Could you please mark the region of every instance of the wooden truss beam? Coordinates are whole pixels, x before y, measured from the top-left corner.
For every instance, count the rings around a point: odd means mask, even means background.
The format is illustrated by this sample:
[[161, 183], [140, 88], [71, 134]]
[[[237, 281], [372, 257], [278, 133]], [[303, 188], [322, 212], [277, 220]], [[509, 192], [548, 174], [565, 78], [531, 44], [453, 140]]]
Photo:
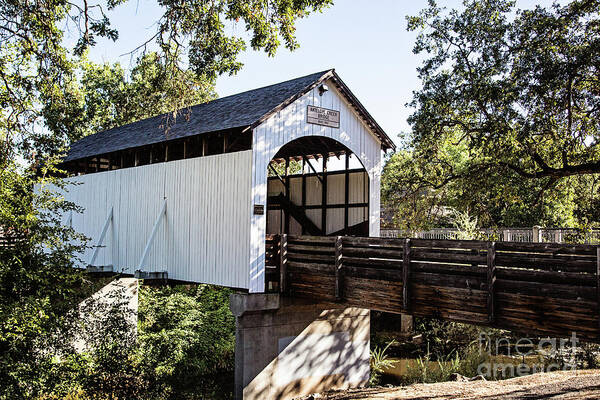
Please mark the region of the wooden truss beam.
[[137, 268], [137, 270], [141, 270], [146, 261], [149, 251], [152, 245], [158, 229], [159, 224], [163, 216], [166, 212], [167, 199], [165, 198], [153, 227], [152, 231], [149, 237]]
[[113, 218], [113, 208], [112, 205], [103, 226], [98, 240], [89, 262], [88, 261], [88, 265], [93, 265], [98, 255], [100, 247], [101, 247], [105, 237], [109, 224], [112, 222]]
[[321, 183], [322, 184], [323, 184], [323, 180], [310, 161], [307, 156], [303, 154], [302, 156], [303, 158], [308, 160], [307, 164], [309, 165], [309, 166], [313, 171]]

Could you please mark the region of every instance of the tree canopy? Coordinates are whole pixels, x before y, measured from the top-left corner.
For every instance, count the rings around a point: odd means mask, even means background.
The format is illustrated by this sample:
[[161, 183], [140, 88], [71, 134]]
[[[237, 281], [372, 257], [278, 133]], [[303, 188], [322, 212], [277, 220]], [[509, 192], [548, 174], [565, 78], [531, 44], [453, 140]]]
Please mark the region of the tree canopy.
[[486, 225], [575, 224], [583, 209], [589, 211], [597, 196], [596, 174], [600, 173], [600, 156], [598, 144], [600, 139], [600, 2], [575, 0], [566, 5], [538, 6], [530, 10], [516, 10], [514, 1], [476, 1], [468, 0], [460, 10], [445, 10], [432, 1], [419, 15], [408, 17], [408, 30], [419, 32], [413, 52], [424, 57], [417, 73], [423, 86], [414, 93], [410, 106], [415, 109], [409, 120], [412, 130], [405, 139], [405, 151], [392, 157], [384, 174], [384, 198], [389, 205], [419, 221], [431, 223], [447, 206], [475, 212]]
[[[47, 128], [70, 134], [74, 115], [62, 112], [62, 107], [77, 107], [71, 87], [80, 66], [79, 58], [102, 37], [117, 41], [120, 35], [112, 25], [108, 13], [128, 0], [89, 1], [75, 2], [62, 0], [20, 1], [0, 0], [0, 131], [2, 136], [1, 159], [6, 160], [14, 156], [17, 149], [27, 156], [41, 143], [42, 151], [46, 151], [55, 138], [56, 131], [48, 132]], [[158, 4], [163, 12], [149, 38], [132, 51], [140, 56], [146, 55], [150, 44], [154, 44], [157, 60], [152, 62], [160, 68], [164, 80], [160, 87], [170, 93], [190, 85], [212, 85], [217, 75], [236, 72], [243, 66], [237, 56], [249, 46], [273, 56], [280, 44], [291, 50], [299, 46], [295, 36], [295, 23], [297, 19], [322, 10], [332, 4], [332, 0], [249, 0], [183, 1], [159, 0]], [[242, 25], [244, 30], [229, 29], [233, 25]], [[150, 59], [142, 57], [142, 61], [148, 63]], [[165, 102], [170, 106], [181, 105]]]
[[[47, 100], [42, 109], [42, 113], [48, 129], [44, 136], [38, 135], [38, 149], [50, 150], [60, 148], [61, 144], [72, 142], [90, 134], [163, 113], [177, 118], [176, 110], [183, 110], [192, 105], [208, 101], [216, 98], [213, 82], [198, 78], [194, 73], [188, 70], [169, 70], [157, 53], [151, 52], [140, 57], [129, 72], [118, 63], [112, 64], [96, 64], [84, 58], [78, 62], [76, 72], [66, 84], [61, 94]], [[164, 125], [168, 126], [170, 121], [165, 121]]]
[[[600, 3], [596, 1], [573, 1], [566, 6], [554, 5], [549, 9], [538, 6], [532, 10], [519, 10], [513, 19], [514, 1], [467, 1], [463, 12], [453, 10], [446, 14], [432, 2], [419, 16], [409, 18], [409, 30], [421, 30], [414, 48], [416, 54], [427, 52], [428, 56], [417, 71], [424, 87], [417, 91], [411, 104], [416, 110], [411, 117], [415, 145], [429, 148], [432, 161], [441, 163], [445, 171], [439, 183], [471, 174], [480, 174], [493, 169], [514, 172], [525, 178], [548, 178], [555, 180], [562, 177], [600, 172], [600, 155], [597, 147], [600, 137], [600, 21], [599, 17]], [[436, 143], [457, 131], [459, 140], [466, 143], [472, 160], [462, 168], [454, 168], [436, 155]]]

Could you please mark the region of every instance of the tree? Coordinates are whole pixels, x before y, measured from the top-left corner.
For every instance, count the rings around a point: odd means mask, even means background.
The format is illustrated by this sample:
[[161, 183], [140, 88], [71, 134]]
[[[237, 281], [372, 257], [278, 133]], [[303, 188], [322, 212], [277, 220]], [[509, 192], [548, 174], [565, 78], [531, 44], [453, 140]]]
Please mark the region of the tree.
[[149, 390], [162, 399], [176, 399], [199, 398], [222, 399], [231, 398], [233, 390], [234, 353], [235, 335], [235, 319], [229, 308], [230, 289], [207, 285], [180, 286], [164, 288], [144, 288], [140, 293], [139, 326], [140, 330], [138, 355], [139, 373], [151, 382]]
[[[39, 144], [44, 152], [54, 146], [54, 138], [44, 128], [48, 114], [54, 118], [60, 115], [52, 105], [68, 102], [69, 87], [80, 56], [101, 37], [118, 40], [118, 33], [111, 25], [105, 9], [112, 10], [127, 0], [112, 0], [96, 3], [85, 0], [81, 3], [59, 0], [22, 1], [0, 0], [0, 102], [2, 109], [0, 116], [0, 133], [2, 141], [0, 161], [15, 157], [15, 151], [22, 151], [27, 158]], [[282, 43], [290, 50], [298, 47], [295, 35], [295, 20], [320, 11], [332, 4], [332, 0], [242, 0], [188, 1], [163, 0], [159, 2], [164, 12], [150, 38], [132, 52], [145, 55], [150, 44], [156, 43], [161, 66], [167, 74], [167, 82], [174, 81], [173, 90], [190, 80], [188, 68], [199, 81], [212, 84], [219, 74], [238, 72], [242, 65], [238, 59], [239, 53], [246, 49], [246, 42], [241, 35], [230, 34], [229, 25], [242, 23], [249, 36], [249, 45], [256, 50], [265, 50], [271, 57]], [[65, 47], [65, 25], [77, 40], [73, 47]], [[51, 121], [50, 125], [62, 129], [72, 123]]]
[[592, 215], [598, 215], [595, 204], [600, 200], [596, 181], [600, 178], [593, 175], [574, 176], [563, 178], [553, 186], [552, 190], [543, 190], [543, 180], [524, 179], [516, 174], [507, 174], [493, 169], [476, 177], [469, 176], [453, 179], [440, 185], [440, 178], [445, 173], [444, 166], [449, 165], [456, 169], [463, 168], [471, 162], [472, 153], [464, 141], [460, 142], [453, 134], [438, 142], [435, 162], [422, 153], [422, 148], [413, 148], [407, 145], [387, 160], [382, 175], [382, 200], [385, 207], [394, 214], [394, 226], [413, 231], [425, 230], [435, 227], [448, 227], [453, 225], [453, 210], [467, 213], [476, 218], [482, 227], [530, 226], [538, 224], [545, 226], [576, 226], [593, 221]]
[[[62, 145], [79, 139], [90, 134], [126, 124], [145, 118], [182, 109], [216, 98], [213, 82], [198, 78], [192, 71], [169, 70], [157, 53], [149, 53], [139, 58], [128, 74], [119, 63], [99, 65], [82, 59], [67, 85], [62, 96], [58, 96], [52, 101], [47, 99], [42, 112], [45, 118], [51, 140], [46, 141], [48, 149], [59, 149]], [[182, 117], [186, 117], [184, 110]], [[167, 126], [169, 121], [164, 121]]]
[[[409, 30], [420, 30], [414, 49], [415, 54], [427, 53], [427, 57], [418, 71], [423, 87], [415, 93], [411, 104], [416, 110], [410, 118], [415, 155], [439, 166], [440, 175], [431, 186], [440, 187], [453, 180], [464, 179], [478, 180], [484, 175], [494, 173], [509, 177], [540, 181], [541, 192], [555, 187], [565, 177], [600, 173], [600, 154], [597, 147], [600, 136], [600, 36], [599, 1], [576, 1], [564, 6], [556, 4], [549, 9], [538, 6], [534, 10], [514, 11], [514, 1], [466, 1], [462, 11], [453, 10], [446, 13], [433, 2], [417, 16], [408, 18]], [[458, 143], [463, 143], [470, 156], [464, 164], [455, 165], [440, 155], [440, 144], [452, 135]]]
[[539, 6], [532, 10], [515, 11], [513, 1], [465, 1], [463, 11], [446, 11], [430, 1], [429, 6], [417, 16], [408, 18], [408, 29], [420, 32], [414, 48], [415, 54], [425, 54], [425, 59], [417, 71], [423, 87], [415, 93], [410, 105], [416, 109], [409, 119], [413, 129], [406, 139], [406, 150], [391, 158], [385, 168], [383, 179], [383, 198], [387, 205], [396, 209], [403, 224], [411, 229], [449, 224], [444, 218], [448, 207], [471, 212], [485, 226], [544, 225], [571, 225], [583, 222], [583, 211], [591, 212], [598, 196], [595, 174], [600, 173], [600, 156], [598, 152], [600, 99], [599, 60], [599, 3], [595, 1], [574, 1], [565, 6], [553, 5], [549, 10]]
[[[59, 350], [69, 346], [57, 332], [72, 321], [67, 313], [91, 291], [92, 285], [83, 275], [73, 267], [74, 255], [85, 246], [85, 239], [60, 223], [63, 214], [77, 209], [76, 205], [58, 198], [46, 187], [41, 187], [38, 193], [33, 192], [31, 186], [33, 179], [31, 171], [20, 171], [17, 164], [13, 163], [0, 169], [0, 250], [0, 399], [14, 399], [34, 397], [44, 384], [44, 376], [52, 367], [52, 355], [47, 351], [50, 347]], [[60, 181], [49, 179], [45, 183], [60, 185]]]

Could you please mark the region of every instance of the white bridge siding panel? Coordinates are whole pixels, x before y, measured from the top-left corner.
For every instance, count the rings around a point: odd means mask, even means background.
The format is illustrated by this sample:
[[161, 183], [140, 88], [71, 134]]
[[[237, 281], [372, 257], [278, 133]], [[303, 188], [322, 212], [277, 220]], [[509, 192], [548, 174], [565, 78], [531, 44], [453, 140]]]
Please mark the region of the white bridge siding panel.
[[306, 205], [320, 205], [322, 202], [322, 185], [320, 181], [317, 177], [313, 176], [306, 177]]
[[[365, 168], [369, 176], [370, 207], [369, 212], [369, 232], [371, 236], [379, 236], [379, 223], [380, 201], [379, 197], [381, 168], [381, 143], [370, 131], [338, 91], [332, 82], [328, 82], [329, 90], [320, 96], [316, 87], [280, 111], [276, 113], [253, 130], [252, 203], [267, 205], [267, 168], [270, 161], [280, 148], [291, 141], [304, 136], [323, 136], [337, 140], [349, 148], [359, 159]], [[264, 251], [266, 220], [266, 215], [251, 215], [251, 222], [250, 275], [249, 292], [264, 292]], [[306, 123], [306, 110], [308, 105], [312, 105], [340, 111], [340, 128], [333, 128]]]
[[[58, 190], [67, 199], [79, 205], [84, 203], [96, 211], [92, 213], [81, 213], [73, 212], [72, 221], [72, 226], [79, 232], [93, 239], [88, 243], [89, 247], [81, 254], [76, 255], [81, 259], [82, 263], [79, 267], [84, 267], [90, 260], [102, 229], [107, 218], [110, 208], [107, 204], [107, 196], [112, 195], [105, 190], [95, 187], [91, 188], [89, 191], [85, 189], [92, 180], [87, 176], [83, 176], [75, 179], [76, 185], [68, 185], [66, 191]], [[98, 252], [95, 263], [97, 265], [105, 265], [112, 264], [112, 242], [114, 235], [112, 223], [108, 228], [104, 241]], [[98, 181], [103, 187], [108, 183], [106, 176], [100, 176]], [[64, 215], [63, 220], [65, 222], [68, 216]]]
[[[168, 271], [168, 278], [192, 282], [209, 283], [238, 288], [248, 288], [249, 281], [248, 262], [250, 253], [251, 175], [252, 150], [148, 165], [67, 178], [66, 181], [82, 183], [76, 186], [69, 185], [65, 197], [84, 208], [84, 212], [73, 214], [73, 228], [93, 239], [91, 243], [95, 244], [111, 207], [113, 207], [113, 219], [94, 265], [113, 265], [115, 270], [132, 274], [137, 267], [164, 200], [167, 199], [166, 213], [161, 219], [153, 244], [142, 269], [148, 271]], [[93, 250], [89, 249], [82, 257], [84, 263], [88, 263]]]

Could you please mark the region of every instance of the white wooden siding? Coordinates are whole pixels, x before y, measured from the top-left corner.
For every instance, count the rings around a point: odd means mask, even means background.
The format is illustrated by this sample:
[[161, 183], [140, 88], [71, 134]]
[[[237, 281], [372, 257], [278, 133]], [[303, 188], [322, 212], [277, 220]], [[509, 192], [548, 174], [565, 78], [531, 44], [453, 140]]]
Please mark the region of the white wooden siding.
[[[284, 145], [295, 139], [305, 136], [322, 136], [334, 139], [348, 147], [359, 159], [369, 175], [369, 232], [371, 236], [379, 236], [381, 153], [381, 143], [369, 130], [348, 104], [332, 83], [328, 83], [329, 90], [320, 96], [317, 88], [312, 90], [256, 127], [253, 133], [252, 194], [252, 203], [266, 205], [267, 191], [267, 166], [279, 149]], [[250, 273], [249, 292], [264, 292], [264, 256], [266, 221], [266, 215], [251, 215]], [[308, 105], [318, 106], [340, 111], [340, 128], [332, 128], [306, 123], [306, 110]], [[351, 211], [351, 220], [356, 220], [357, 215]]]
[[[92, 238], [95, 245], [110, 208], [113, 207], [113, 221], [108, 230], [104, 243], [105, 247], [100, 250], [95, 265], [113, 265], [115, 270], [132, 274], [137, 267], [145, 246], [164, 199], [167, 199], [166, 214], [161, 220], [157, 234], [143, 269], [147, 271], [158, 271], [167, 270], [169, 278], [193, 282], [209, 283], [238, 288], [249, 288], [248, 264], [250, 239], [251, 187], [251, 168], [252, 150], [176, 161], [85, 175], [66, 179], [81, 185], [70, 185], [65, 197], [84, 208], [83, 214], [73, 214], [73, 228]], [[91, 250], [81, 256], [85, 264], [89, 261], [91, 254]]]

